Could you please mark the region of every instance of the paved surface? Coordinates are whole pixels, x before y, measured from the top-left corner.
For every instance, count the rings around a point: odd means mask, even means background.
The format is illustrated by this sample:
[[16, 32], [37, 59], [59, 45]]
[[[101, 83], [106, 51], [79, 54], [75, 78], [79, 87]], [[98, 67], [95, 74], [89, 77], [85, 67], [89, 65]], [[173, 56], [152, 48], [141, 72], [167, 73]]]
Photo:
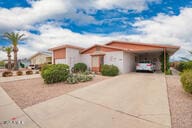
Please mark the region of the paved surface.
[[170, 117], [165, 78], [163, 74], [132, 73], [132, 74], [121, 75], [112, 79], [109, 79], [81, 89], [72, 92], [39, 104], [29, 107], [24, 110], [33, 120], [43, 128], [61, 128], [59, 127], [68, 128], [170, 128], [171, 124]]
[[19, 76], [5, 77], [0, 77], [0, 83], [3, 82], [8, 82], [12, 81], [23, 80], [30, 79], [37, 78], [41, 77], [40, 74], [34, 74], [30, 75], [27, 75]]
[[171, 66], [172, 75], [174, 75], [178, 76], [180, 72], [179, 71], [172, 67]]
[[[23, 112], [13, 101], [5, 92], [0, 86], [0, 128], [38, 128], [38, 125], [36, 124]], [[6, 124], [4, 124], [5, 121], [15, 121], [15, 123], [6, 122], [8, 123]], [[18, 123], [20, 121], [23, 121], [24, 124], [15, 124]]]

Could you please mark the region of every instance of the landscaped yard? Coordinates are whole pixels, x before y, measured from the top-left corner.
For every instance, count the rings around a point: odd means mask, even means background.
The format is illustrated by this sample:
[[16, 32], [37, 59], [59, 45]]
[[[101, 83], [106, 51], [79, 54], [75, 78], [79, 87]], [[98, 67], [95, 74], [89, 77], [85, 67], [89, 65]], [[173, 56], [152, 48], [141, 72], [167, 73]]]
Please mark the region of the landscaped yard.
[[101, 75], [96, 75], [93, 79], [92, 81], [84, 82], [76, 84], [72, 84], [58, 83], [49, 85], [45, 84], [42, 78], [39, 78], [27, 80], [13, 81], [14, 82], [1, 83], [1, 85], [3, 88], [8, 94], [21, 108], [25, 108], [32, 105], [42, 102], [55, 97], [62, 95], [66, 93], [74, 90], [80, 88], [91, 85], [97, 82], [110, 78], [111, 77], [99, 76]]
[[168, 76], [166, 77], [167, 81], [168, 93], [170, 108], [171, 112], [172, 124], [172, 128], [192, 128], [192, 95], [186, 92], [182, 89], [182, 86], [180, 82], [180, 77], [178, 76]]

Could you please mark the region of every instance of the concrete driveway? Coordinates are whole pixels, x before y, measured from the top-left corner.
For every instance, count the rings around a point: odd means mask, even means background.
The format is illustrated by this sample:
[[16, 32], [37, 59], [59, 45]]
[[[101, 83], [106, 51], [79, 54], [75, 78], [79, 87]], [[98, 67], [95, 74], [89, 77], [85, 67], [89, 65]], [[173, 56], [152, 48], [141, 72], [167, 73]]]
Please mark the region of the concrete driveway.
[[165, 78], [163, 74], [134, 73], [122, 75], [95, 84], [72, 92], [39, 104], [33, 106], [25, 109], [24, 110], [26, 114], [41, 127], [44, 128], [171, 128], [170, 114], [167, 96], [167, 91]]

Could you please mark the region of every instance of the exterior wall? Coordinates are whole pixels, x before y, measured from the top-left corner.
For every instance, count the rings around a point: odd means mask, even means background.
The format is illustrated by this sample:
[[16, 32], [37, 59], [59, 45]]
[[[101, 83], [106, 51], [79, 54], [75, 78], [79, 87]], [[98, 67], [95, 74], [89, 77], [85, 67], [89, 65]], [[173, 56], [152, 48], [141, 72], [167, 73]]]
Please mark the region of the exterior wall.
[[[32, 65], [33, 64], [43, 64], [48, 63], [47, 58], [47, 57], [51, 57], [43, 54], [40, 54], [30, 59]], [[51, 61], [52, 60], [48, 61], [51, 62]]]
[[104, 64], [112, 64], [118, 67], [120, 72], [120, 73], [124, 73], [124, 69], [123, 58], [123, 51], [117, 51], [115, 52], [106, 52], [105, 56], [104, 57]]
[[74, 65], [75, 64], [80, 62], [80, 51], [77, 49], [70, 48], [66, 48], [66, 65], [67, 63], [70, 67], [71, 69]]
[[87, 67], [91, 69], [92, 65], [91, 64], [91, 59], [92, 61], [91, 55], [87, 54], [81, 54], [80, 57], [80, 62], [84, 63], [88, 66]]
[[54, 50], [53, 53], [54, 59], [62, 59], [66, 58], [66, 49], [65, 48], [63, 49]]
[[123, 54], [123, 64], [124, 68], [123, 73], [126, 73], [135, 71], [135, 55], [131, 53], [125, 52]]
[[55, 64], [66, 64], [66, 59], [55, 59]]
[[54, 50], [52, 53], [53, 58], [54, 57], [52, 60], [52, 63], [55, 64], [65, 64], [66, 62], [66, 58], [65, 60], [66, 56], [66, 49], [65, 48], [63, 49]]

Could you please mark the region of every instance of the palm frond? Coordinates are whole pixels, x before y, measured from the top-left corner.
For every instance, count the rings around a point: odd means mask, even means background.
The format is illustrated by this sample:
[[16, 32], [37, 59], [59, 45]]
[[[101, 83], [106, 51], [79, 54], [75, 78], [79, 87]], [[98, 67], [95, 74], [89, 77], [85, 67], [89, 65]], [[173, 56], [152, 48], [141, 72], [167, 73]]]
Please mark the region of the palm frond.
[[8, 38], [12, 43], [12, 44], [15, 48], [18, 44], [18, 41], [21, 40], [24, 35], [25, 34], [21, 34], [21, 35], [18, 33], [11, 32], [11, 33], [6, 32], [5, 34], [4, 32], [4, 37]]

